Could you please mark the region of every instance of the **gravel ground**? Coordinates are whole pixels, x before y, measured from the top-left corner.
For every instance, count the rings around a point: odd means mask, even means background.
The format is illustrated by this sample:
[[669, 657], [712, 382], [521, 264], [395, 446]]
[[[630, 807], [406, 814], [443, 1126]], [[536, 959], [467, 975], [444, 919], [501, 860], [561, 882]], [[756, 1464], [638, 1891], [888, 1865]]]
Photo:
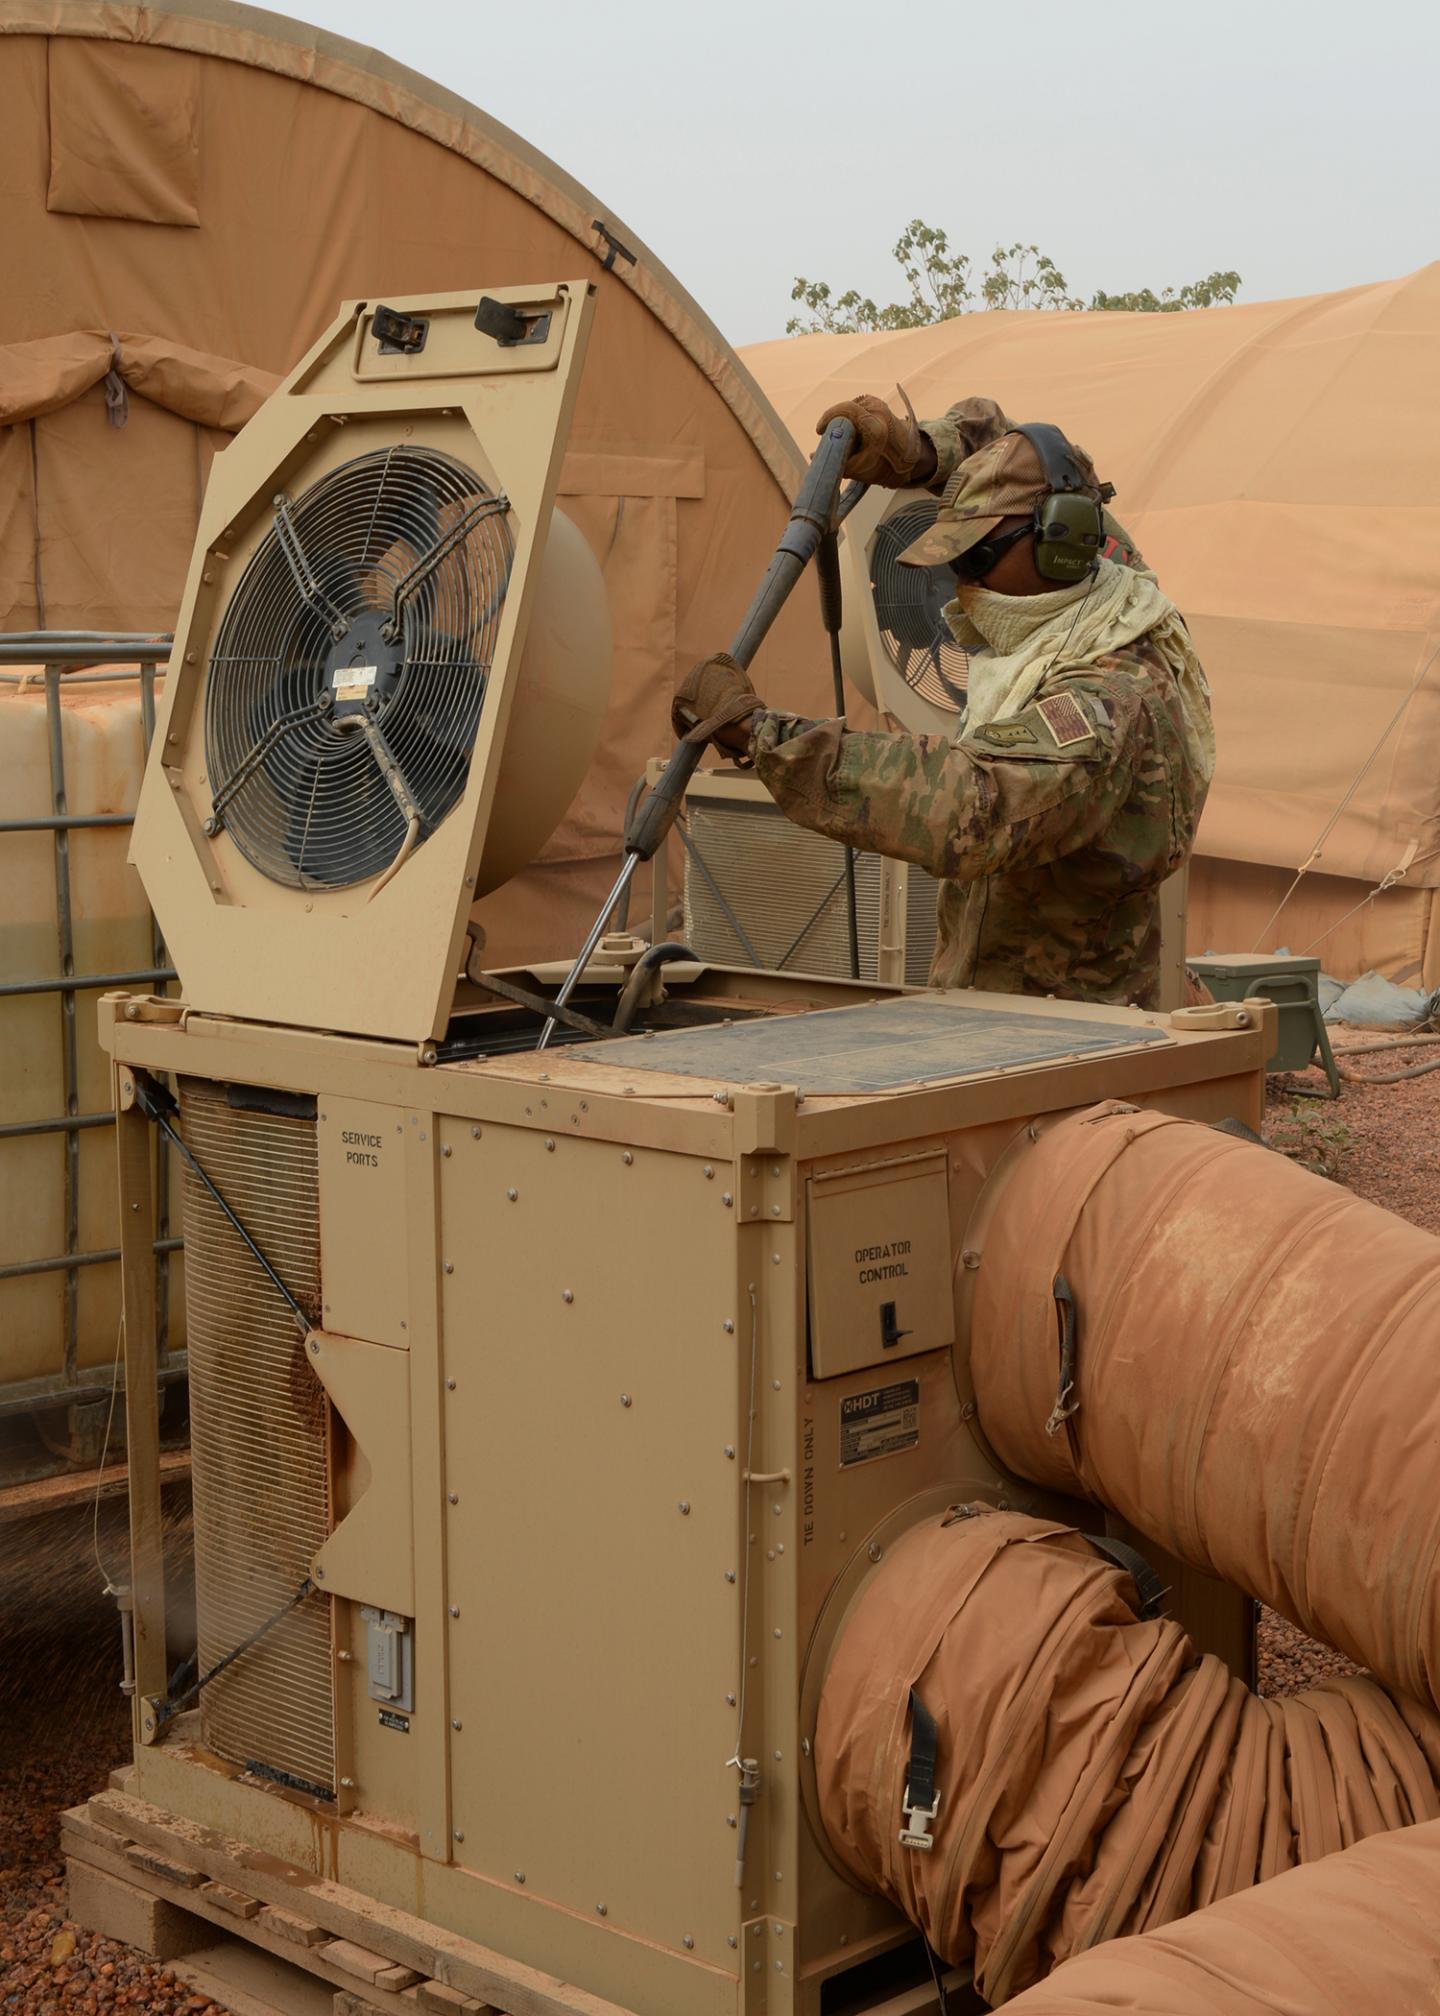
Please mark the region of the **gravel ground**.
[[[138, 1959], [130, 1949], [81, 1930], [67, 1919], [58, 1814], [103, 1787], [110, 1771], [129, 1758], [129, 1705], [119, 1693], [119, 1643], [115, 1604], [104, 1592], [90, 1513], [67, 1512], [0, 1528], [0, 1613], [5, 1619], [6, 1643], [0, 1666], [0, 2010], [51, 2013], [131, 2009], [194, 2016], [217, 2006], [162, 1969]], [[177, 1609], [188, 1572], [189, 1513], [182, 1493], [167, 1493], [167, 1516], [178, 1579]], [[119, 1570], [125, 1559], [124, 1503], [102, 1507], [98, 1537], [102, 1558]]]
[[[95, 1565], [90, 1517], [65, 1513], [28, 1528], [0, 1528], [0, 1614], [6, 1618], [6, 1653], [0, 1665], [0, 2009], [53, 2015], [124, 2008], [192, 2016], [218, 2007], [162, 1969], [136, 1959], [127, 1949], [85, 1933], [66, 1920], [57, 1815], [103, 1785], [110, 1770], [129, 1756], [129, 1708], [117, 1691], [118, 1642], [115, 1612]], [[1267, 1105], [1266, 1137], [1376, 1202], [1440, 1234], [1440, 1185], [1434, 1178], [1436, 1140], [1440, 1137], [1440, 1070], [1389, 1088], [1348, 1085], [1339, 1105], [1295, 1097], [1297, 1089], [1324, 1083], [1318, 1071], [1273, 1078]], [[1267, 1610], [1260, 1618], [1259, 1670], [1262, 1693], [1289, 1693], [1354, 1667]], [[124, 1560], [124, 1511], [113, 1505], [103, 1511], [99, 1538], [104, 1558], [118, 1564]], [[189, 1531], [185, 1506], [176, 1502], [169, 1514], [182, 1573]], [[1387, 1070], [1434, 1052], [1355, 1060], [1358, 1071]], [[1340, 1031], [1336, 1042], [1363, 1039]]]

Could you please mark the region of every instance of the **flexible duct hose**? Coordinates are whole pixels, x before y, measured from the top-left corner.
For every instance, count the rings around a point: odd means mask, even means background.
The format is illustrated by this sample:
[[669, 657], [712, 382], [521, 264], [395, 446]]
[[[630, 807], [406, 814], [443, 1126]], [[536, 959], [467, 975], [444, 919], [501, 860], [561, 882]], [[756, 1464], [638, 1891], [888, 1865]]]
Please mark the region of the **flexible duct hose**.
[[[1390, 1698], [1368, 1678], [1331, 1681], [1286, 1701], [1259, 1701], [1212, 1655], [1201, 1656], [1174, 1620], [1141, 1621], [1132, 1578], [1063, 1526], [969, 1506], [911, 1528], [869, 1577], [839, 1636], [823, 1683], [814, 1747], [820, 1813], [833, 1851], [859, 1883], [888, 1897], [953, 1965], [973, 1958], [977, 1985], [990, 2003], [1001, 2002], [1064, 1958], [1098, 1942], [1166, 1922], [1373, 1833], [1440, 1815], [1440, 1715]], [[912, 1686], [937, 1724], [939, 1807], [929, 1852], [900, 1845], [901, 1807], [912, 1743], [909, 1706]]]
[[1066, 1963], [1047, 1981], [1023, 1993], [1009, 2006], [1019, 2016], [1249, 2016], [1420, 2016], [1437, 2008], [1437, 1956], [1440, 1952], [1440, 1821], [1373, 1838], [1317, 1865], [1287, 1873], [1265, 1889], [1223, 1902], [1166, 1931], [1126, 1940]]
[[[973, 1287], [969, 1360], [982, 1429], [995, 1451], [1017, 1473], [1056, 1490], [1099, 1500], [1183, 1560], [1242, 1588], [1422, 1702], [1440, 1698], [1440, 1240], [1251, 1144], [1198, 1123], [1105, 1105], [1028, 1132], [998, 1172]], [[1054, 1292], [1062, 1274], [1077, 1308], [1072, 1391], [1060, 1406], [1060, 1333]]]

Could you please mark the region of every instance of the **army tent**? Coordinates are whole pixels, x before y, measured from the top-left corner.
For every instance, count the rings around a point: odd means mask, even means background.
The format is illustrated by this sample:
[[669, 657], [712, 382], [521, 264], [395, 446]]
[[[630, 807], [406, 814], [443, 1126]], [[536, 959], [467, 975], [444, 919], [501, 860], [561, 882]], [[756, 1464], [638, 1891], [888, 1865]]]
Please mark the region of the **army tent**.
[[[1316, 949], [1337, 973], [1375, 967], [1398, 979], [1440, 983], [1440, 617], [1440, 262], [1403, 279], [1327, 295], [1174, 314], [980, 312], [900, 333], [801, 336], [748, 348], [745, 360], [803, 445], [828, 402], [864, 391], [892, 398], [900, 382], [922, 415], [970, 392], [995, 396], [1015, 418], [1054, 420], [1083, 443], [1118, 489], [1116, 507], [1190, 622], [1212, 682], [1220, 753], [1191, 878], [1191, 950]], [[1274, 914], [1303, 864], [1309, 870], [1277, 918]], [[1395, 884], [1368, 904], [1365, 897], [1391, 875]]]
[[[0, 628], [168, 629], [178, 605], [207, 461], [347, 299], [583, 277], [598, 285], [597, 314], [559, 499], [602, 557], [616, 630], [614, 699], [598, 764], [536, 866], [488, 905], [491, 954], [518, 959], [577, 942], [613, 872], [625, 796], [647, 758], [669, 747], [668, 703], [677, 670], [728, 639], [779, 530], [802, 464], [792, 440], [718, 331], [627, 225], [524, 141], [445, 89], [366, 49], [300, 23], [220, 0], [141, 5], [125, 0], [0, 0], [0, 201], [6, 220], [7, 285], [0, 303]], [[768, 684], [795, 705], [823, 706], [829, 684], [812, 602], [788, 610], [765, 647]]]

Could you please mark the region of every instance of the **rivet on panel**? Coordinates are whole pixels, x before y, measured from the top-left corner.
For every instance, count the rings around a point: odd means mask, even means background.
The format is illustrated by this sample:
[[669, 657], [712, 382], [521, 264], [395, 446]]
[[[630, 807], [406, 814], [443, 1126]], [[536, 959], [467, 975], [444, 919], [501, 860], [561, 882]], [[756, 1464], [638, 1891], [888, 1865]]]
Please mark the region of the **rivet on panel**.
[[457, 1505], [459, 1502], [459, 1492], [451, 1490], [448, 1494], [448, 1502], [452, 1505]]
[[622, 1393], [619, 1397], [622, 1408], [630, 1408], [633, 1404], [631, 1395]]
[[513, 1202], [517, 1201], [518, 1195], [518, 1190], [512, 1186], [506, 1189], [506, 1196], [509, 1201]]
[[551, 1137], [546, 1137], [544, 1141], [544, 1147], [547, 1152], [554, 1152], [555, 1148], [555, 1140]]
[[736, 1571], [725, 1571], [725, 1579], [727, 1583], [734, 1584], [737, 1579]]
[[734, 1693], [727, 1693], [724, 1697], [726, 1705], [732, 1707], [736, 1706], [737, 1698]]
[[312, 1354], [318, 1355], [320, 1348], [318, 1341], [312, 1339], [309, 1347]]
[[780, 1391], [782, 1387], [782, 1381], [778, 1378], [772, 1379], [772, 1389], [776, 1391]]
[[777, 1548], [777, 1552], [782, 1556], [785, 1552], [785, 1543], [779, 1542]]
[[678, 1511], [683, 1516], [689, 1516], [691, 1509], [690, 1501], [678, 1501]]
[[457, 1843], [463, 1842], [465, 1838], [464, 1829], [454, 1829], [454, 1838]]
[[705, 1165], [703, 1169], [703, 1175], [708, 1180], [713, 1180], [715, 1172], [712, 1165]]
[[801, 1739], [801, 1752], [804, 1757], [808, 1759], [810, 1757], [812, 1748], [810, 1739], [806, 1737]]
[[772, 1927], [775, 1937], [783, 1936], [783, 1926], [779, 1921], [774, 1921]]
[[456, 1390], [457, 1382], [454, 1377], [448, 1377], [445, 1382], [447, 1390], [452, 1392]]
[[574, 1292], [568, 1288], [562, 1291], [562, 1301], [568, 1304], [574, 1303]]
[[722, 1324], [723, 1331], [728, 1334], [734, 1334], [735, 1326], [733, 1319], [725, 1319]]
[[470, 1127], [471, 1138], [477, 1140], [482, 1138], [482, 1128], [477, 1124]]
[[325, 1576], [325, 1571], [323, 1567], [317, 1566], [314, 1571], [317, 1579], [323, 1580]]
[[726, 1192], [722, 1194], [722, 1206], [729, 1207], [733, 1205], [733, 1198], [732, 1193]]
[[783, 1507], [781, 1502], [776, 1501], [772, 1503], [772, 1513], [778, 1517], [782, 1512]]
[[608, 1915], [608, 1907], [604, 1902], [600, 1902], [595, 1906], [598, 1915], [604, 1917]]
[[759, 1216], [759, 1205], [752, 1205], [750, 1208], [750, 1215], [753, 1219]]
[[767, 1552], [767, 1560], [774, 1562], [776, 1557], [775, 1550], [769, 1549]]
[[460, 1607], [455, 1604], [449, 1605], [449, 1615], [453, 1618], [459, 1618], [460, 1614]]
[[622, 1162], [627, 1166], [633, 1165], [634, 1157], [632, 1151], [626, 1150], [622, 1156]]
[[724, 1445], [723, 1454], [729, 1460], [734, 1460], [736, 1455], [736, 1450], [734, 1445]]
[[523, 1886], [526, 1881], [526, 1876], [524, 1870], [516, 1870], [514, 1873], [514, 1879], [517, 1884]]
[[967, 1249], [962, 1252], [962, 1263], [968, 1269], [972, 1271], [980, 1266], [981, 1255], [976, 1249]]
[[781, 1263], [781, 1254], [775, 1251], [772, 1255], [772, 1263], [777, 1265]]
[[975, 1416], [976, 1411], [975, 1402], [968, 1400], [963, 1403], [960, 1411], [962, 1420], [969, 1421]]
[[339, 1781], [342, 1788], [351, 1790], [355, 1789], [355, 1780], [351, 1777], [342, 1775]]
[[454, 1263], [446, 1259], [443, 1264], [443, 1271], [448, 1275], [454, 1273]]
[[451, 1725], [453, 1731], [460, 1732], [463, 1727], [463, 1721], [459, 1718], [452, 1718]]
[[337, 1659], [343, 1663], [350, 1663], [353, 1659], [353, 1655], [349, 1650], [343, 1649], [337, 1650]]
[[727, 1814], [726, 1819], [726, 1823], [729, 1828], [734, 1829], [738, 1828], [738, 1817], [734, 1814]]
[[872, 1563], [878, 1563], [883, 1557], [883, 1548], [877, 1543], [871, 1542], [867, 1551], [868, 1557]]
[[453, 1150], [451, 1145], [447, 1143], [442, 1146], [441, 1152], [443, 1158], [448, 1158], [452, 1156]]
[[734, 1950], [738, 1945], [738, 1938], [734, 1935], [727, 1935], [727, 1946]]
[[695, 1944], [693, 1936], [687, 1934], [683, 1936], [682, 1941], [683, 1946], [687, 1949], [693, 1949]]

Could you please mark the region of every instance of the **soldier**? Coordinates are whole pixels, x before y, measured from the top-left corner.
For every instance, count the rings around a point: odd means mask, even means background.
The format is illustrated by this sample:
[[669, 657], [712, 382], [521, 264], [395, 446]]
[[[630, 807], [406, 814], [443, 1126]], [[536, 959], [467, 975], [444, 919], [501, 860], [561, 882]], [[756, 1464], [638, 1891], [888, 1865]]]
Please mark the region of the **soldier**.
[[967, 709], [955, 741], [900, 732], [853, 732], [843, 720], [813, 721], [766, 708], [742, 670], [723, 654], [701, 662], [678, 690], [673, 714], [677, 733], [711, 741], [757, 772], [787, 817], [848, 845], [911, 861], [942, 881], [931, 984], [1150, 1006], [1159, 1004], [1159, 888], [1188, 858], [1214, 764], [1208, 684], [1180, 615], [1111, 518], [1090, 459], [1051, 426], [1016, 427], [992, 400], [964, 399], [937, 421], [920, 424], [869, 395], [829, 408], [818, 427], [843, 416], [858, 435], [845, 474], [898, 489], [926, 484], [943, 498], [935, 523], [900, 556], [910, 564], [950, 564], [958, 591], [943, 613], [958, 642], [970, 653]]

